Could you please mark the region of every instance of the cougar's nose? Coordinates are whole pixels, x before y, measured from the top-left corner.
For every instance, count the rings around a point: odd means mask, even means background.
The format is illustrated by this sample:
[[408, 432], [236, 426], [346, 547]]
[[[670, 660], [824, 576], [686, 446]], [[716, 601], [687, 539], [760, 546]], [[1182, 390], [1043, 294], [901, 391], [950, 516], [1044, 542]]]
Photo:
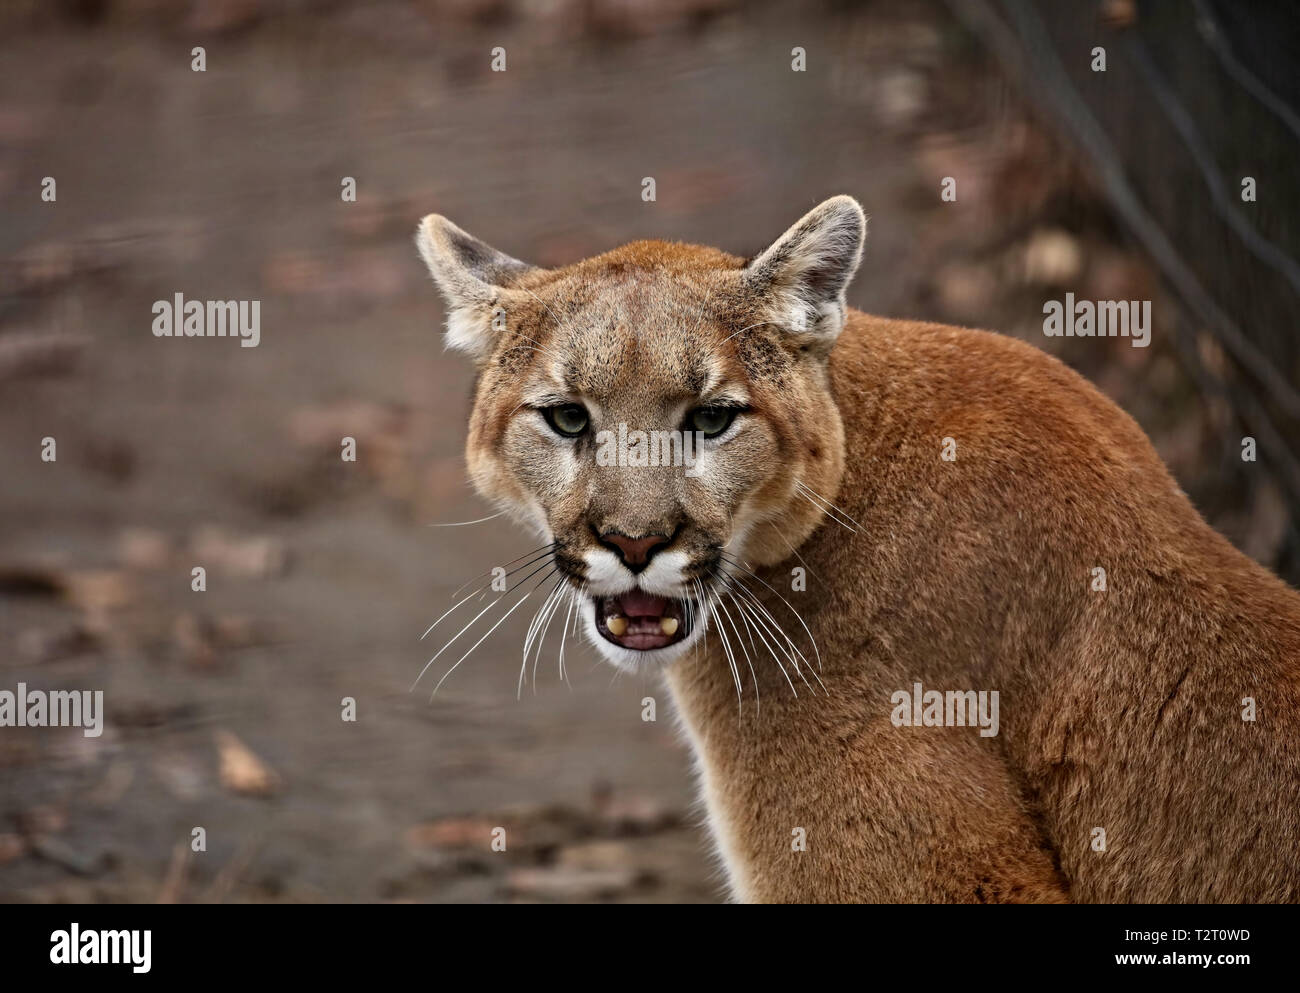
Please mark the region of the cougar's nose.
[[671, 539], [665, 535], [652, 534], [637, 538], [633, 538], [617, 532], [608, 532], [599, 536], [600, 543], [616, 552], [625, 566], [634, 573], [638, 573], [644, 569], [658, 549], [669, 544]]

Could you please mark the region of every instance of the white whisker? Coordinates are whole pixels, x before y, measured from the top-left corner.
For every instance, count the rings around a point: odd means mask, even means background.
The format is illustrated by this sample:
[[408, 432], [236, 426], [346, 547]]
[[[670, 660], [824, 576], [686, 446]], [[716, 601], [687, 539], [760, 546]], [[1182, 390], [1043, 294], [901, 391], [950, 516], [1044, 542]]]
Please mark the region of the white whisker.
[[[743, 693], [738, 670], [732, 650], [723, 625], [719, 622], [717, 629], [718, 635], [729, 664], [737, 692], [738, 704], [738, 709], [743, 709]], [[717, 600], [718, 605], [721, 606], [721, 601]]]
[[726, 559], [734, 566], [741, 569], [777, 596], [794, 615], [800, 623], [809, 639], [811, 645], [817, 658], [818, 669], [822, 668], [819, 649], [813, 634], [801, 615], [785, 597], [777, 590], [751, 570], [730, 559]]
[[582, 588], [576, 589], [570, 588], [569, 602], [566, 611], [566, 615], [561, 635], [561, 641], [558, 656], [559, 673], [562, 681], [572, 689], [567, 676], [564, 665], [564, 654], [566, 641], [569, 630], [570, 618], [576, 605], [580, 610], [579, 600], [586, 585], [584, 581]]
[[[546, 545], [531, 550], [504, 564], [506, 566], [510, 566], [521, 560], [535, 556], [532, 560], [517, 568], [506, 573], [506, 577], [549, 555], [556, 546], [557, 542], [551, 542]], [[451, 594], [453, 598], [463, 589], [479, 579], [492, 575], [492, 569], [472, 578], [464, 583]]]
[[538, 665], [547, 632], [551, 622], [563, 599], [565, 592], [568, 588], [566, 578], [562, 577], [544, 608], [545, 619], [536, 640], [536, 648], [533, 661], [532, 674], [533, 690], [536, 694], [536, 681]]
[[773, 323], [771, 322], [760, 322], [741, 329], [725, 338], [722, 343], [723, 344], [742, 333], [751, 329]]
[[467, 630], [475, 624], [482, 616], [503, 599], [503, 597], [499, 597], [484, 608], [440, 649], [425, 665], [408, 692], [412, 691], [423, 677], [429, 666]]
[[[768, 650], [788, 684], [793, 696], [797, 697], [797, 690], [790, 677], [776, 650], [764, 634], [762, 628], [752, 624], [750, 618], [752, 610], [746, 610], [743, 602], [736, 599], [733, 594], [733, 602], [741, 612], [746, 622], [757, 634]], [[791, 659], [792, 664], [798, 670], [797, 664]]]
[[[530, 622], [523, 646], [521, 667], [517, 692], [517, 699], [521, 698], [523, 681], [527, 670], [527, 665], [530, 647], [540, 627], [547, 608], [565, 580], [561, 577], [536, 612]], [[539, 588], [552, 575], [549, 573], [534, 589]]]
[[[786, 643], [798, 656], [820, 684], [820, 680], [810, 662], [786, 632], [757, 597], [737, 581], [732, 588], [747, 597], [752, 615], [755, 621], [767, 629], [792, 665], [796, 672], [809, 688], [813, 689], [799, 663], [785, 646]], [[759, 629], [760, 638], [763, 632]]]
[[505, 619], [536, 590], [532, 590], [527, 593], [513, 606], [459, 659], [444, 675], [435, 687], [430, 698], [431, 703], [442, 684], [469, 655], [489, 636], [496, 630]]
[[422, 640], [445, 618], [459, 607], [463, 603], [477, 595], [481, 596], [488, 588], [488, 584], [478, 590], [472, 592], [456, 603], [431, 624], [421, 636], [419, 640]]
[[756, 712], [761, 707], [760, 692], [752, 660], [748, 650], [745, 646], [744, 640], [735, 621], [720, 600], [718, 602], [724, 613], [725, 618], [731, 625], [743, 652], [754, 684], [756, 700]]
[[839, 507], [817, 493], [800, 480], [796, 480], [795, 484], [800, 490], [814, 498], [830, 510], [849, 521], [857, 528], [862, 528], [862, 525], [854, 519]]
[[474, 520], [462, 522], [448, 523], [434, 523], [425, 525], [428, 527], [453, 527], [466, 526], [481, 523], [495, 519], [504, 515], [506, 511], [502, 511], [492, 515]]

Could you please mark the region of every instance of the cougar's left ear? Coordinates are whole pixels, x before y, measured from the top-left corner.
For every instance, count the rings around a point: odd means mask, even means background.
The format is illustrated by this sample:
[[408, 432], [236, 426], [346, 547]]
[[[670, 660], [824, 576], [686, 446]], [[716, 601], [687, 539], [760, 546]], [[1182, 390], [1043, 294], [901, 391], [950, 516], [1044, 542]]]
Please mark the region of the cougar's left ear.
[[507, 290], [537, 268], [500, 252], [466, 232], [441, 215], [430, 214], [421, 221], [416, 236], [417, 248], [445, 299], [448, 307], [446, 341], [448, 347], [464, 351], [481, 360], [490, 355], [499, 331], [494, 310]]
[[771, 321], [784, 328], [792, 342], [821, 354], [828, 354], [842, 328], [846, 312], [845, 291], [860, 263], [866, 234], [866, 218], [858, 202], [850, 196], [838, 196], [822, 202], [788, 229], [779, 239], [749, 262], [743, 271], [747, 292], [759, 298]]

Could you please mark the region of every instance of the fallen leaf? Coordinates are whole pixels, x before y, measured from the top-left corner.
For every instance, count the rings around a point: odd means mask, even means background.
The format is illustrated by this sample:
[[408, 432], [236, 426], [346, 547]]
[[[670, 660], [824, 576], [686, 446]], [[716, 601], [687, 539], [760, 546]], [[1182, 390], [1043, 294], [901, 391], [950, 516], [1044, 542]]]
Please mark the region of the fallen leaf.
[[239, 794], [255, 796], [268, 796], [278, 788], [280, 783], [279, 777], [231, 732], [220, 730], [215, 734], [220, 760], [220, 780], [225, 787]]

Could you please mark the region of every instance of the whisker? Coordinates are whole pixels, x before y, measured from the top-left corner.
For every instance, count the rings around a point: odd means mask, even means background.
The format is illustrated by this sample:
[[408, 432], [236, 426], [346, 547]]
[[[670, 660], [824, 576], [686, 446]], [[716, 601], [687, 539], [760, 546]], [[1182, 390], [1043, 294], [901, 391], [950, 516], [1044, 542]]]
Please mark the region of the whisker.
[[[754, 593], [741, 584], [741, 591], [751, 600], [752, 604], [767, 622], [770, 629], [775, 629], [790, 647], [799, 657], [807, 667], [809, 672], [823, 690], [826, 688], [818, 673], [790, 635], [780, 624], [768, 609], [757, 597]], [[806, 683], [807, 681], [801, 669], [799, 673]]]
[[[436, 653], [423, 668], [408, 692], [413, 691], [420, 681], [430, 665], [466, 631], [471, 627], [486, 613], [502, 600], [504, 596], [497, 598], [485, 607], [473, 618]], [[545, 568], [545, 565], [540, 566], [526, 577], [520, 582], [526, 582], [528, 578]], [[544, 582], [546, 577], [542, 577]], [[473, 596], [472, 592], [469, 596]]]
[[564, 623], [562, 630], [558, 659], [560, 679], [572, 690], [572, 686], [567, 677], [564, 665], [564, 655], [565, 645], [569, 629], [569, 619], [586, 585], [585, 581], [580, 589], [571, 589], [570, 595]]
[[700, 623], [702, 632], [707, 634], [709, 616], [706, 607], [707, 595], [702, 582], [698, 577], [694, 577], [692, 582], [697, 594], [698, 614], [698, 622]]
[[724, 553], [722, 558], [734, 567], [739, 568], [764, 586], [780, 599], [799, 621], [809, 639], [817, 658], [818, 669], [822, 669], [820, 654], [815, 638], [801, 615], [781, 593], [752, 571]]
[[466, 526], [481, 523], [495, 519], [504, 515], [506, 511], [502, 511], [492, 515], [474, 520], [464, 522], [446, 523], [435, 523], [424, 525], [427, 527], [451, 527]]
[[849, 521], [857, 528], [862, 528], [861, 524], [855, 520], [843, 510], [833, 503], [813, 490], [800, 480], [796, 479], [794, 484], [803, 491], [815, 498], [827, 507], [835, 512]]
[[754, 324], [741, 329], [725, 338], [722, 343], [723, 344], [742, 333], [756, 327], [767, 325], [773, 323], [764, 321]]
[[742, 619], [745, 620], [746, 626], [746, 630], [749, 640], [750, 646], [754, 651], [754, 655], [758, 654], [756, 646], [754, 645], [753, 638], [752, 627], [747, 618], [745, 618], [742, 611]]
[[427, 670], [440, 655], [448, 648], [467, 630], [471, 627], [486, 613], [504, 598], [499, 597], [486, 606], [446, 643], [425, 665], [408, 691], [413, 691]]
[[[755, 625], [754, 629], [766, 646], [787, 680], [793, 695], [797, 697], [797, 692], [789, 675], [772, 645], [764, 635], [762, 627]], [[811, 691], [812, 687], [808, 682], [797, 662], [784, 647], [780, 645], [780, 641], [778, 639], [775, 644], [782, 649], [792, 666]], [[762, 620], [750, 606], [749, 610], [742, 610], [742, 616], [747, 616], [751, 615], [756, 622]], [[745, 605], [743, 601], [737, 599], [733, 593], [728, 593], [739, 610]], [[719, 577], [722, 582], [733, 589], [738, 589], [725, 581], [724, 577]]]
[[[717, 629], [720, 641], [729, 664], [737, 692], [738, 702], [738, 708], [743, 714], [743, 693], [738, 670], [731, 647], [724, 628], [720, 621]], [[717, 602], [721, 606], [720, 598]]]
[[[542, 553], [547, 554], [557, 546], [558, 542], [553, 541], [547, 544], [531, 550], [504, 564], [505, 566], [509, 566], [523, 559]], [[480, 579], [492, 575], [492, 569], [484, 573], [474, 577], [464, 583], [450, 595], [454, 597], [467, 586]], [[512, 572], [506, 572], [507, 577]]]
[[761, 626], [758, 630], [762, 638], [762, 628], [766, 628], [772, 635], [777, 645], [787, 657], [796, 672], [809, 688], [813, 689], [798, 661], [790, 653], [791, 648], [821, 685], [821, 681], [811, 663], [781, 626], [757, 597], [740, 583], [736, 582], [731, 588], [747, 597], [751, 613], [755, 621]]
[[517, 699], [520, 698], [529, 651], [534, 633], [539, 625], [542, 612], [559, 585], [557, 583], [530, 620], [525, 636], [521, 659], [521, 665], [517, 695]]
[[443, 683], [467, 657], [509, 617], [537, 588], [528, 592], [513, 606], [463, 655], [444, 675], [435, 687], [430, 697], [430, 704]]
[[[444, 619], [458, 608], [462, 604], [476, 595], [482, 596], [491, 586], [491, 582], [472, 592], [453, 605], [431, 624], [421, 636], [419, 640], [422, 640]], [[549, 551], [510, 571], [505, 574], [507, 577], [544, 559], [551, 553]], [[454, 596], [469, 583], [462, 585], [459, 589], [452, 594]], [[483, 574], [484, 576], [492, 574], [490, 572]], [[525, 577], [525, 581], [530, 577]], [[483, 578], [481, 576], [475, 578]]]
[[[579, 604], [578, 610], [575, 610], [572, 630], [575, 637], [578, 637], [579, 626], [581, 619], [580, 615], [581, 611], [581, 604]], [[585, 580], [579, 594], [585, 593], [587, 585]]]
[[476, 595], [481, 595], [489, 588], [490, 584], [486, 584], [485, 586], [472, 592], [458, 602], [454, 604], [427, 628], [420, 638], [422, 640], [445, 618], [454, 611], [462, 604]]
[[[809, 690], [815, 694], [816, 690], [809, 682], [798, 662], [781, 643], [777, 635], [789, 642], [788, 636], [774, 624], [765, 624], [752, 605], [737, 597], [733, 591], [729, 595], [735, 600], [750, 631], [756, 633], [773, 658], [789, 684], [790, 678], [777, 653], [778, 647]], [[765, 628], [772, 633], [772, 641], [768, 640]], [[791, 686], [793, 694], [795, 688]]]
[[826, 686], [807, 657], [789, 634], [751, 590], [744, 589], [740, 591], [749, 597], [750, 610], [754, 612], [754, 619], [765, 626], [792, 664], [805, 684], [809, 681], [803, 673], [803, 669], [790, 655], [790, 649], [800, 658], [820, 687], [824, 690]]
[[555, 613], [563, 599], [566, 581], [565, 577], [561, 577], [548, 603], [543, 607], [545, 619], [539, 633], [536, 637], [536, 649], [533, 661], [532, 674], [533, 692], [536, 693], [536, 681], [538, 665], [546, 634]]
[[[523, 653], [525, 661], [535, 632], [539, 625], [542, 614], [542, 609], [549, 604], [551, 597], [554, 596], [563, 582], [562, 576], [548, 594], [546, 600], [534, 615], [530, 622], [526, 635]], [[543, 581], [548, 580], [551, 574], [548, 574]]]
[[[745, 605], [741, 610], [742, 616], [748, 628], [758, 635], [759, 639], [768, 651], [791, 690], [793, 696], [797, 697], [797, 690], [790, 678], [789, 674], [774, 646], [768, 639], [761, 627], [757, 625], [756, 621], [753, 617], [752, 609]], [[735, 599], [733, 595], [737, 607], [742, 608], [743, 602]]]
[[[523, 682], [526, 670], [530, 646], [539, 628], [546, 609], [564, 581], [561, 577], [536, 612], [530, 622], [523, 648], [520, 675], [517, 690], [517, 699], [521, 698]], [[532, 589], [535, 591], [540, 588], [557, 571], [553, 569]]]
[[[735, 621], [719, 599], [719, 605], [723, 610], [727, 621], [731, 623], [734, 632], [744, 654], [755, 687], [756, 705], [756, 713], [761, 706], [760, 692], [756, 675], [751, 657]], [[735, 603], [733, 596], [733, 603]], [[739, 611], [738, 603], [737, 607]]]
[[807, 501], [826, 517], [852, 533], [856, 534], [857, 530], [849, 524], [842, 520], [834, 513], [815, 501], [811, 496], [796, 489], [796, 494]]

